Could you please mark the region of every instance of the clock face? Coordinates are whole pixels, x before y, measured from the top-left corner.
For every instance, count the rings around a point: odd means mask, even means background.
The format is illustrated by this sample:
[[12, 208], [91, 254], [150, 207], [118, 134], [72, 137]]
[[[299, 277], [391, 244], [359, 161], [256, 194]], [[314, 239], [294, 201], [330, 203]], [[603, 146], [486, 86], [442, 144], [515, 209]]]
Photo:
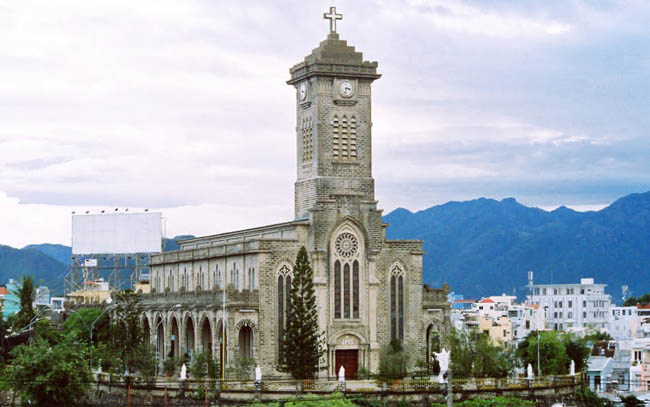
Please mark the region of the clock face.
[[299, 95], [300, 101], [304, 101], [306, 98], [306, 82], [302, 82], [299, 86], [298, 92], [299, 90]]
[[341, 96], [345, 97], [349, 97], [353, 96], [354, 92], [353, 90], [353, 86], [351, 82], [346, 80], [346, 81], [341, 82], [339, 91]]

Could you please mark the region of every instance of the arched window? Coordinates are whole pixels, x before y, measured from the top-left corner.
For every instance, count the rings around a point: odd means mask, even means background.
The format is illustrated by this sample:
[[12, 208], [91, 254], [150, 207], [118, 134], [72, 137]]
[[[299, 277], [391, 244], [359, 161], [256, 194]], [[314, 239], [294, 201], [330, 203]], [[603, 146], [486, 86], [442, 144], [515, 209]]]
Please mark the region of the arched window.
[[341, 264], [339, 260], [336, 260], [334, 270], [335, 274], [334, 278], [335, 282], [335, 318], [337, 319], [341, 318]]
[[356, 236], [350, 231], [345, 230], [337, 235], [333, 242], [333, 254], [335, 259], [333, 267], [334, 293], [334, 319], [356, 319], [360, 318], [360, 269], [361, 249], [360, 244]]
[[278, 269], [277, 292], [277, 298], [278, 302], [277, 306], [278, 314], [278, 353], [281, 357], [280, 353], [282, 348], [282, 342], [284, 338], [284, 333], [287, 323], [288, 316], [287, 313], [290, 299], [291, 279], [292, 270], [289, 265], [284, 264]]
[[399, 264], [395, 264], [391, 269], [390, 274], [390, 293], [391, 315], [391, 340], [397, 339], [402, 341], [404, 336], [404, 270]]
[[168, 277], [168, 287], [170, 292], [172, 292], [174, 291], [173, 282], [173, 276], [171, 270], [170, 271]]
[[249, 268], [248, 273], [249, 291], [253, 291], [255, 287], [255, 271], [254, 267], [250, 267], [252, 268]]
[[352, 318], [357, 319], [359, 318], [359, 289], [360, 291], [359, 282], [359, 263], [356, 259], [353, 263], [352, 287], [352, 292], [353, 298], [352, 300], [353, 304], [352, 308], [353, 313]]

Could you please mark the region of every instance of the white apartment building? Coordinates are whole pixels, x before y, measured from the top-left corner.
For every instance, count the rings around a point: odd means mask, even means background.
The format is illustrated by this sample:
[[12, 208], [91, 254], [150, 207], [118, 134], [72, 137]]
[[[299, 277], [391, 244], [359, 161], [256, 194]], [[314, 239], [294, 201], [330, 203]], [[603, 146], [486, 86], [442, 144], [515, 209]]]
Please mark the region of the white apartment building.
[[607, 329], [608, 319], [608, 310], [612, 306], [611, 296], [605, 293], [606, 284], [595, 284], [593, 278], [582, 278], [579, 284], [555, 284], [533, 285], [533, 295], [528, 295], [528, 302], [532, 304], [539, 304], [546, 312], [546, 328], [554, 330], [572, 330], [593, 327], [597, 329]]
[[537, 304], [512, 304], [508, 310], [508, 317], [512, 323], [512, 341], [517, 344], [523, 340], [530, 332], [545, 329], [545, 319], [544, 310]]
[[638, 313], [637, 306], [632, 306], [622, 307], [612, 306], [608, 312], [608, 333], [616, 340], [622, 340], [631, 339], [637, 336], [637, 331], [640, 325], [640, 320]]

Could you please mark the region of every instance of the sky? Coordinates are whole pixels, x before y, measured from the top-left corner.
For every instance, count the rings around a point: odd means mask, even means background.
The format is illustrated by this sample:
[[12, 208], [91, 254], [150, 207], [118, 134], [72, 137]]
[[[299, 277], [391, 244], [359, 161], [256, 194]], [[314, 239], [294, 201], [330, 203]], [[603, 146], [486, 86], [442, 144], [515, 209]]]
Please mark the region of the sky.
[[292, 220], [295, 174], [295, 90], [286, 84], [289, 68], [303, 59], [328, 34], [329, 23], [321, 17], [332, 4], [344, 15], [337, 32], [370, 61], [378, 61], [382, 77], [373, 84], [373, 169], [379, 206], [387, 213], [400, 206], [415, 211], [452, 200], [514, 197], [525, 205], [550, 209], [563, 205], [581, 210], [600, 209], [626, 194], [650, 190], [650, 5], [647, 1], [495, 1], [373, 0], [327, 1], [249, 0], [242, 2], [207, 0], [167, 1], [85, 0], [25, 1], [0, 1], [0, 243], [18, 248], [31, 243], [70, 243], [71, 211], [162, 210], [166, 236], [185, 234], [204, 235]]

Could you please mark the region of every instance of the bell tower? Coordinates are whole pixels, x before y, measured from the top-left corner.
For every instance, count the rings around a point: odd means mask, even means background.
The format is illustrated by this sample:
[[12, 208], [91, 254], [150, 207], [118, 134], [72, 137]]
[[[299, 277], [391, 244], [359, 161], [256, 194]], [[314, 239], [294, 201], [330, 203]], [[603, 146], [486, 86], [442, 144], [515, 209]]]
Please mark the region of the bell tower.
[[371, 83], [381, 76], [377, 72], [377, 62], [364, 61], [362, 53], [339, 38], [335, 23], [343, 17], [332, 7], [329, 13], [324, 13], [324, 18], [330, 19], [330, 32], [326, 39], [303, 60], [290, 69], [291, 78], [286, 82], [296, 88], [296, 102], [297, 180], [295, 184], [295, 218], [305, 218], [309, 216], [309, 211], [321, 204], [335, 204], [346, 212], [355, 210], [344, 206], [353, 205], [358, 212], [360, 204], [375, 205], [374, 182], [372, 175], [371, 128]]

